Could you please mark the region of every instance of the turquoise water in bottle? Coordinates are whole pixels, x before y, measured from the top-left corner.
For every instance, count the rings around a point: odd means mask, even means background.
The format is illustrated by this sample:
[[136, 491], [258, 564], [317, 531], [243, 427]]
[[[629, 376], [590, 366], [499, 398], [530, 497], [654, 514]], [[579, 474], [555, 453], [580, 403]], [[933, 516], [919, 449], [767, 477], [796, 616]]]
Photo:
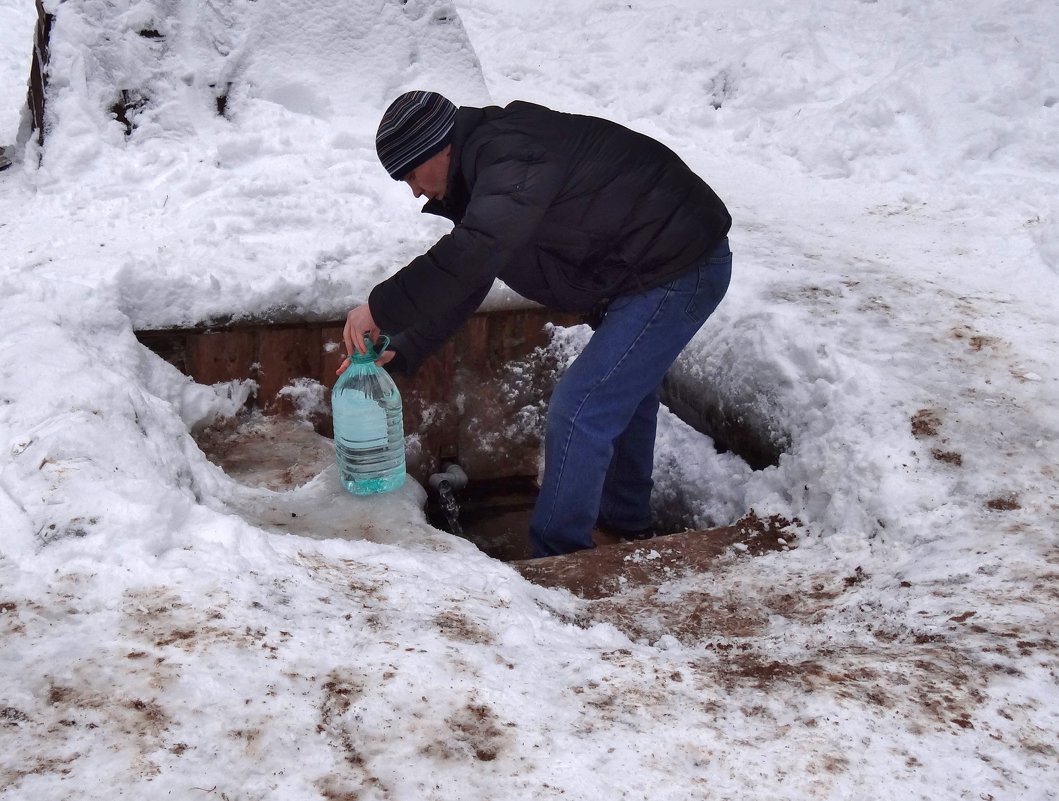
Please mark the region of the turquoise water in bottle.
[[399, 391], [389, 375], [374, 363], [390, 342], [384, 335], [377, 350], [370, 347], [365, 355], [352, 353], [350, 366], [343, 372], [332, 391], [332, 408], [336, 454], [342, 484], [351, 493], [359, 495], [379, 494], [396, 489], [405, 482], [405, 469], [402, 404]]

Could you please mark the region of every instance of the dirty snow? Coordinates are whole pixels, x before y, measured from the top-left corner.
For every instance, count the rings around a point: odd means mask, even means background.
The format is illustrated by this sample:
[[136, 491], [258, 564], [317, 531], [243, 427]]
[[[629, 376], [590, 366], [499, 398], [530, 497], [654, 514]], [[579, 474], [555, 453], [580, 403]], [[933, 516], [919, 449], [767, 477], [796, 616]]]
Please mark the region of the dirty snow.
[[[1059, 798], [1059, 547], [1059, 369], [1059, 150], [1059, 18], [1051, 2], [683, 2], [469, 0], [453, 3], [67, 1], [58, 8], [49, 138], [43, 155], [25, 143], [0, 179], [0, 319], [0, 670], [0, 797], [7, 799], [175, 798], [186, 799], [862, 799], [1042, 799]], [[791, 549], [760, 553], [735, 547], [706, 572], [664, 577], [635, 613], [537, 586], [425, 522], [415, 481], [391, 496], [362, 500], [341, 493], [328, 470], [293, 494], [248, 491], [208, 462], [188, 434], [193, 426], [239, 407], [245, 386], [197, 387], [136, 342], [133, 330], [251, 314], [333, 318], [444, 231], [375, 163], [370, 134], [389, 97], [409, 87], [440, 88], [465, 105], [525, 99], [613, 118], [668, 142], [720, 192], [735, 216], [733, 290], [676, 368], [756, 424], [782, 433], [790, 445], [778, 466], [754, 472], [667, 414], [661, 422], [658, 495], [684, 491], [697, 526], [730, 524], [748, 512], [799, 521]], [[32, 3], [0, 0], [0, 145], [14, 145], [29, 62]], [[300, 503], [327, 509], [345, 539], [279, 534], [261, 516], [264, 506], [287, 514]], [[127, 89], [133, 136], [106, 109]], [[585, 332], [568, 330], [556, 347], [573, 348]], [[512, 302], [500, 286], [489, 303]]]

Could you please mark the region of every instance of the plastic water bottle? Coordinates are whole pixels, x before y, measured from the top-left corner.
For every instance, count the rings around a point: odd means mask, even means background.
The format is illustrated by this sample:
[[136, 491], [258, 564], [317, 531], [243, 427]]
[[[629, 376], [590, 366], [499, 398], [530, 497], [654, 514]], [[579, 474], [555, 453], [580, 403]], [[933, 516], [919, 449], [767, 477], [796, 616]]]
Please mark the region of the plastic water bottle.
[[389, 337], [383, 336], [377, 351], [369, 345], [367, 354], [352, 353], [350, 364], [337, 381], [332, 392], [332, 407], [336, 453], [341, 481], [347, 490], [356, 495], [368, 495], [388, 492], [401, 486], [405, 479], [405, 455], [403, 433], [402, 401], [398, 389], [388, 374], [374, 363], [389, 344]]

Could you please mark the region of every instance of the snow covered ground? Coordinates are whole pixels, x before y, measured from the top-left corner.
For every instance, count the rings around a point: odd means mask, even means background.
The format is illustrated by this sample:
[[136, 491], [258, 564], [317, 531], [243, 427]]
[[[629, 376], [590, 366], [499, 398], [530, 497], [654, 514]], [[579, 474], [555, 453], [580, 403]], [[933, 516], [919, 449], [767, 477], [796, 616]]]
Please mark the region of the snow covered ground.
[[[1059, 783], [1059, 291], [1059, 14], [1043, 0], [956, 3], [604, 0], [426, 2], [67, 0], [57, 23], [49, 139], [42, 157], [29, 145], [0, 177], [0, 742], [2, 799], [539, 799], [1057, 799]], [[748, 511], [800, 520], [795, 548], [756, 556], [735, 548], [705, 573], [667, 576], [653, 593], [655, 616], [538, 587], [424, 521], [418, 485], [372, 500], [343, 495], [327, 471], [317, 479], [350, 541], [270, 534], [234, 513], [266, 492], [239, 486], [207, 461], [188, 434], [193, 425], [233, 409], [245, 388], [194, 386], [137, 342], [132, 331], [236, 314], [337, 316], [443, 231], [376, 164], [371, 139], [380, 112], [398, 91], [437, 87], [464, 105], [525, 99], [618, 120], [670, 143], [721, 194], [733, 213], [734, 287], [677, 368], [791, 440], [779, 466], [755, 472], [667, 415], [658, 451], [659, 491], [692, 487], [700, 526], [731, 523]], [[29, 61], [32, 3], [0, 0], [0, 145], [14, 143]], [[121, 88], [130, 93], [132, 136], [106, 112]]]

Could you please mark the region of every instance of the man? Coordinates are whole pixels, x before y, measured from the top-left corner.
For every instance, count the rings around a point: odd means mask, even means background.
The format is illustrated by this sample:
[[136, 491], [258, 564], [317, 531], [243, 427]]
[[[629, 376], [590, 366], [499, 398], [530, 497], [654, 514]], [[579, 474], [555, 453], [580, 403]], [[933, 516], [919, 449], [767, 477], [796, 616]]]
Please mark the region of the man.
[[558, 310], [593, 313], [598, 321], [590, 341], [557, 383], [549, 403], [542, 486], [530, 525], [535, 557], [556, 555], [593, 547], [593, 527], [637, 540], [652, 535], [650, 503], [659, 386], [666, 371], [723, 298], [731, 276], [731, 255], [726, 238], [732, 219], [718, 196], [669, 149], [648, 137], [602, 119], [562, 113], [522, 101], [501, 107], [457, 107], [437, 93], [414, 91], [395, 99], [384, 115], [375, 140], [380, 161], [394, 179], [406, 181], [415, 196], [428, 198], [423, 211], [449, 218], [456, 226], [430, 249], [372, 290], [367, 303], [348, 312], [344, 335], [347, 352], [365, 352], [364, 334], [374, 340], [382, 330], [393, 336], [393, 348], [379, 360], [409, 371], [440, 345], [475, 311], [497, 277], [525, 297]]

